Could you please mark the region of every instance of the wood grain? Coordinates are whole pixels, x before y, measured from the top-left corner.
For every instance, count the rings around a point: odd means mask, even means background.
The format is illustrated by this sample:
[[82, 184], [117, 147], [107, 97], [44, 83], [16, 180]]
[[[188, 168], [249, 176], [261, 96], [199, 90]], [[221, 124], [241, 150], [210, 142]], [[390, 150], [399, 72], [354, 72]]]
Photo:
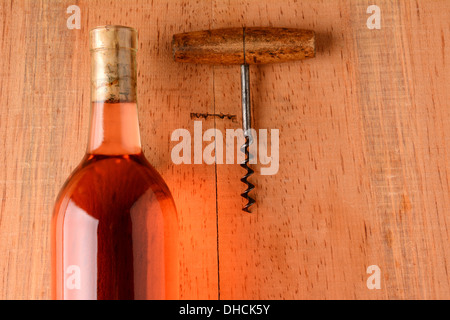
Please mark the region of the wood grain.
[[[287, 1], [264, 3], [232, 1], [227, 12], [221, 2], [216, 2], [213, 27], [220, 28], [236, 25], [273, 25], [316, 30], [318, 47], [316, 58], [296, 63], [254, 67], [251, 74], [252, 90], [252, 108], [255, 129], [280, 129], [280, 168], [276, 176], [253, 175], [257, 205], [252, 216], [239, 211], [243, 203], [238, 194], [245, 188], [238, 180], [244, 173], [239, 166], [218, 166], [220, 298], [330, 299], [448, 298], [450, 294], [448, 267], [448, 175], [449, 161], [445, 154], [450, 142], [444, 136], [449, 124], [448, 93], [445, 89], [448, 78], [448, 6], [445, 2], [402, 2], [378, 1], [383, 17], [381, 30], [369, 30], [366, 25], [368, 2], [305, 2], [301, 5]], [[240, 113], [238, 69], [215, 67], [215, 113]], [[367, 267], [378, 264], [382, 277], [381, 290], [369, 290], [366, 285]], [[217, 127], [221, 129], [240, 126], [218, 121]], [[253, 168], [259, 173], [261, 165]]]
[[[76, 3], [81, 8], [82, 30], [68, 30], [66, 26], [67, 8], [73, 1], [14, 1], [1, 4], [2, 18], [0, 25], [2, 38], [1, 59], [1, 135], [4, 145], [0, 153], [4, 164], [0, 172], [1, 219], [0, 224], [0, 299], [46, 299], [50, 297], [50, 257], [49, 228], [52, 209], [56, 196], [66, 178], [79, 162], [84, 154], [87, 142], [90, 101], [89, 92], [90, 74], [88, 32], [91, 27], [112, 23], [129, 25], [139, 29], [140, 43], [138, 54], [138, 103], [142, 142], [145, 156], [164, 177], [172, 192], [178, 209], [180, 229], [180, 292], [182, 298], [203, 299], [216, 298], [218, 289], [216, 220], [215, 215], [214, 168], [206, 165], [188, 166], [174, 166], [170, 159], [172, 131], [178, 128], [193, 129], [188, 111], [211, 112], [212, 88], [212, 73], [199, 68], [178, 65], [171, 60], [170, 41], [173, 33], [183, 31], [186, 25], [201, 29], [209, 27], [211, 8], [204, 4], [160, 2], [151, 5], [144, 1], [80, 1]], [[165, 17], [178, 17], [168, 22]]]
[[[96, 25], [123, 24], [139, 29], [138, 74], [138, 99], [142, 141], [145, 155], [163, 176], [173, 193], [179, 212], [181, 238], [180, 277], [182, 299], [404, 299], [450, 299], [449, 259], [450, 161], [450, 140], [446, 135], [450, 130], [450, 90], [450, 3], [446, 1], [376, 1], [382, 14], [381, 30], [369, 30], [366, 25], [368, 1], [246, 1], [240, 0], [218, 1], [41, 1], [22, 0], [0, 2], [0, 136], [3, 144], [0, 151], [0, 299], [48, 299], [50, 295], [50, 258], [49, 227], [54, 200], [64, 180], [82, 158], [87, 140], [89, 111], [89, 73], [88, 30]], [[256, 211], [250, 215], [240, 211], [243, 201], [239, 195], [244, 186], [239, 180], [243, 173], [239, 165], [216, 164], [174, 165], [170, 158], [171, 148], [177, 143], [169, 141], [172, 131], [182, 127], [193, 133], [193, 120], [202, 121], [203, 131], [212, 128], [224, 130], [241, 127], [239, 67], [178, 64], [171, 59], [172, 34], [200, 30], [244, 26], [268, 26], [307, 29], [316, 31], [317, 58], [302, 61], [251, 67], [252, 108], [255, 129], [280, 129], [280, 163], [277, 175], [263, 176], [258, 173], [263, 165], [255, 165]], [[82, 30], [67, 30], [67, 7], [74, 3], [81, 8]], [[369, 290], [366, 285], [369, 265], [379, 265], [383, 281], [380, 290]], [[237, 115], [237, 121], [228, 118], [210, 117], [191, 119], [190, 113]]]

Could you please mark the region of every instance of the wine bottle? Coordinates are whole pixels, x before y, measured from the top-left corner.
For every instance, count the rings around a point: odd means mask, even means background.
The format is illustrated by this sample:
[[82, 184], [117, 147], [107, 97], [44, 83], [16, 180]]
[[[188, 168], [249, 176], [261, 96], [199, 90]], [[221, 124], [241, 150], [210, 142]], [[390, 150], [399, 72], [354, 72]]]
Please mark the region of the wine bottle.
[[136, 96], [136, 81], [137, 77], [136, 54], [138, 46], [137, 31], [129, 27], [117, 26], [103, 26], [92, 29], [89, 34], [91, 58], [91, 107], [89, 140], [85, 156], [64, 184], [56, 200], [52, 221], [52, 299], [122, 299], [178, 299], [178, 295], [177, 214], [172, 196], [164, 180], [145, 158], [142, 152], [140, 138]]

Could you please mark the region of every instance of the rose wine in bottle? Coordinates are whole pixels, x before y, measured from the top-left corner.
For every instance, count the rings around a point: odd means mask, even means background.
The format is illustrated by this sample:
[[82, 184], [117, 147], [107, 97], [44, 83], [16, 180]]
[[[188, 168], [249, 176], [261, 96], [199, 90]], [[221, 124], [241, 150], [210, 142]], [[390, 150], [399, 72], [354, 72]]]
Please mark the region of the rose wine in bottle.
[[119, 26], [104, 26], [90, 30], [91, 72], [91, 117], [89, 139], [86, 155], [65, 183], [57, 198], [52, 219], [52, 299], [178, 299], [177, 214], [171, 194], [163, 179], [148, 162], [142, 153], [140, 139], [136, 99], [136, 69], [137, 31], [131, 28]]

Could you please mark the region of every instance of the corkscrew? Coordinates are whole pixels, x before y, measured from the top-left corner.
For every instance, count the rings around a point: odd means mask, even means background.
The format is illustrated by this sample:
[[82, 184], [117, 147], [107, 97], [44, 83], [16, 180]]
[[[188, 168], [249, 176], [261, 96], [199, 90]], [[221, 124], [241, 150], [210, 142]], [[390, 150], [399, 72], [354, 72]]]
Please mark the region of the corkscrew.
[[255, 188], [254, 184], [248, 181], [248, 178], [255, 172], [248, 165], [249, 161], [252, 160], [252, 156], [249, 151], [250, 144], [253, 144], [253, 139], [251, 129], [251, 119], [250, 96], [249, 66], [248, 64], [241, 64], [241, 95], [242, 103], [243, 133], [245, 141], [240, 150], [244, 153], [244, 161], [239, 165], [246, 170], [246, 174], [240, 179], [248, 188], [240, 195], [248, 201], [244, 206], [242, 210], [246, 212], [250, 212], [249, 209], [255, 202], [253, 198], [249, 196], [249, 192]]
[[250, 212], [250, 208], [256, 201], [249, 194], [256, 187], [248, 180], [254, 173], [249, 164], [253, 156], [249, 149], [253, 142], [251, 119], [249, 65], [254, 64], [265, 64], [292, 61], [315, 57], [315, 31], [287, 28], [257, 27], [242, 27], [199, 31], [175, 34], [172, 41], [173, 56], [175, 61], [189, 63], [225, 65], [241, 65], [242, 126], [245, 141], [241, 148], [244, 155], [244, 161], [239, 165], [247, 171], [241, 180], [246, 186], [246, 190], [241, 195], [247, 202], [241, 209], [246, 212]]

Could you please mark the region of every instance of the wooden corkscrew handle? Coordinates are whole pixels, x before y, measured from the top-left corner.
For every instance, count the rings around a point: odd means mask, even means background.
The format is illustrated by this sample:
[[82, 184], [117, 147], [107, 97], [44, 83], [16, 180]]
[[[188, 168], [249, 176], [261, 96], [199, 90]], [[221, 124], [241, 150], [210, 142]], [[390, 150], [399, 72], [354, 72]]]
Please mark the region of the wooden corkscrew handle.
[[287, 28], [259, 27], [244, 27], [242, 28], [232, 28], [208, 30], [176, 34], [173, 36], [172, 47], [174, 60], [178, 62], [205, 64], [230, 65], [253, 64], [263, 64], [285, 62], [315, 57], [315, 31]]

